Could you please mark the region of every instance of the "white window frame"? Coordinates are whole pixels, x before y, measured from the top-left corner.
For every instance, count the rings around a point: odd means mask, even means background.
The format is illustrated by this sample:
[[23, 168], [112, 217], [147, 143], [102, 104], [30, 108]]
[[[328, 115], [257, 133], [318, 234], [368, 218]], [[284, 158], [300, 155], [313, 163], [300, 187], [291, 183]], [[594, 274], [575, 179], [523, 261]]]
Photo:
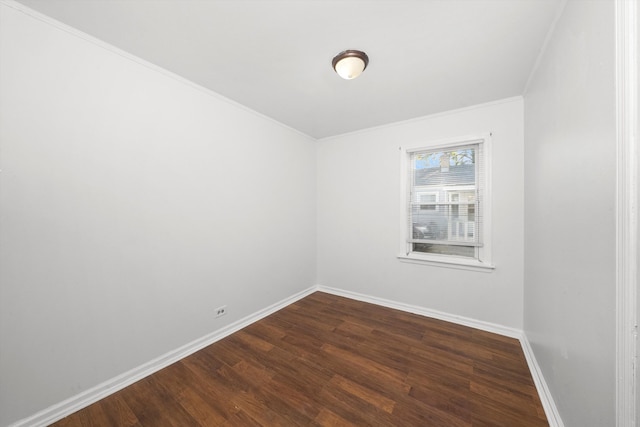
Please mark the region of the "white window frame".
[[[401, 194], [400, 235], [398, 260], [402, 261], [437, 266], [480, 271], [492, 271], [495, 267], [492, 263], [492, 250], [491, 213], [492, 207], [491, 186], [491, 133], [473, 135], [426, 142], [408, 144], [400, 147]], [[463, 257], [450, 255], [434, 254], [411, 251], [411, 245], [408, 241], [409, 228], [407, 225], [409, 221], [408, 205], [410, 202], [409, 197], [410, 155], [417, 151], [451, 148], [474, 144], [482, 145], [484, 158], [484, 169], [479, 172], [484, 174], [484, 198], [480, 201], [483, 214], [481, 235], [483, 236], [483, 245], [477, 249], [477, 258]]]

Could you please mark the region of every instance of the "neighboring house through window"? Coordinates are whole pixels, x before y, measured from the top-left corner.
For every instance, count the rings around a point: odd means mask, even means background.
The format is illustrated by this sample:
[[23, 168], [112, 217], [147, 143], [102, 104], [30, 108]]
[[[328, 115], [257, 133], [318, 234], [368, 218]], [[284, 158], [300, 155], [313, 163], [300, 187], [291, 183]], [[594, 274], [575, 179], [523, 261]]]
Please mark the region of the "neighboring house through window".
[[402, 148], [404, 185], [403, 198], [403, 221], [402, 252], [399, 258], [436, 263], [455, 264], [468, 267], [493, 268], [491, 264], [489, 177], [490, 149], [490, 135], [479, 137], [465, 138], [424, 144], [423, 146]]

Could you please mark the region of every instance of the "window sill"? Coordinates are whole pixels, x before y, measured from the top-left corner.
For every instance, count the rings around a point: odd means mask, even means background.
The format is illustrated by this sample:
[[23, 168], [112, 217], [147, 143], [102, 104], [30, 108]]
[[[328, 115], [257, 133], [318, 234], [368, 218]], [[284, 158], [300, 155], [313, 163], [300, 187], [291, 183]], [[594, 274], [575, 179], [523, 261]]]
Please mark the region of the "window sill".
[[448, 268], [460, 269], [465, 270], [487, 272], [492, 272], [495, 268], [495, 266], [491, 264], [473, 259], [474, 260], [469, 260], [450, 257], [441, 257], [425, 255], [420, 255], [413, 253], [407, 254], [400, 254], [396, 257], [402, 262], [406, 262]]

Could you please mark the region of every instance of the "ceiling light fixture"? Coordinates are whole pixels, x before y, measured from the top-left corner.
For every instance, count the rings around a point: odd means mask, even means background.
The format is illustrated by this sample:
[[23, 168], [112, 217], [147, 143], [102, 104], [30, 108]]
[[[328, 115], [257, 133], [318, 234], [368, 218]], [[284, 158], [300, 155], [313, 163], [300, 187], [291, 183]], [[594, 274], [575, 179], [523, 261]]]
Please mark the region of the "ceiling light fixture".
[[364, 52], [357, 50], [345, 50], [333, 58], [332, 65], [337, 74], [344, 79], [350, 80], [359, 76], [367, 67], [369, 60], [368, 56]]

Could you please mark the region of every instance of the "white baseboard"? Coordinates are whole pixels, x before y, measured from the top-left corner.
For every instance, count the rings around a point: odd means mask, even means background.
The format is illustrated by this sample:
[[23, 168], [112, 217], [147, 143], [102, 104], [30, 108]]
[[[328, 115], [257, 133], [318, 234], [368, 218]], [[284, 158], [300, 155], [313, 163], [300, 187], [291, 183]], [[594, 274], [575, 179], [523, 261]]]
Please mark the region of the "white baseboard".
[[519, 340], [544, 410], [550, 427], [564, 427], [563, 423], [549, 389], [524, 331], [518, 329], [465, 317], [417, 306], [393, 301], [371, 296], [324, 286], [318, 286], [316, 290], [348, 298], [391, 308], [420, 315], [450, 322], [517, 339]]
[[391, 308], [427, 317], [434, 318], [514, 338], [519, 339], [549, 423], [551, 427], [564, 427], [552, 397], [543, 376], [532, 349], [524, 332], [518, 329], [408, 304], [324, 286], [314, 286], [302, 291], [207, 335], [98, 385], [79, 394], [10, 425], [9, 427], [44, 427], [110, 395], [144, 378], [261, 319], [317, 291], [318, 291]]
[[523, 335], [521, 330], [501, 325], [443, 312], [426, 308], [371, 296], [344, 290], [323, 286], [318, 286], [318, 290], [324, 292], [386, 307], [441, 320], [490, 332], [518, 339]]
[[295, 302], [316, 291], [317, 287], [313, 286], [243, 318], [235, 322], [163, 355], [120, 375], [95, 386], [79, 394], [47, 408], [31, 416], [13, 423], [8, 427], [44, 427], [100, 400], [172, 364], [269, 315]]
[[560, 416], [547, 384], [545, 380], [540, 367], [537, 362], [532, 348], [524, 331], [519, 339], [533, 379], [542, 404], [548, 421], [551, 427], [564, 427], [564, 424]]

